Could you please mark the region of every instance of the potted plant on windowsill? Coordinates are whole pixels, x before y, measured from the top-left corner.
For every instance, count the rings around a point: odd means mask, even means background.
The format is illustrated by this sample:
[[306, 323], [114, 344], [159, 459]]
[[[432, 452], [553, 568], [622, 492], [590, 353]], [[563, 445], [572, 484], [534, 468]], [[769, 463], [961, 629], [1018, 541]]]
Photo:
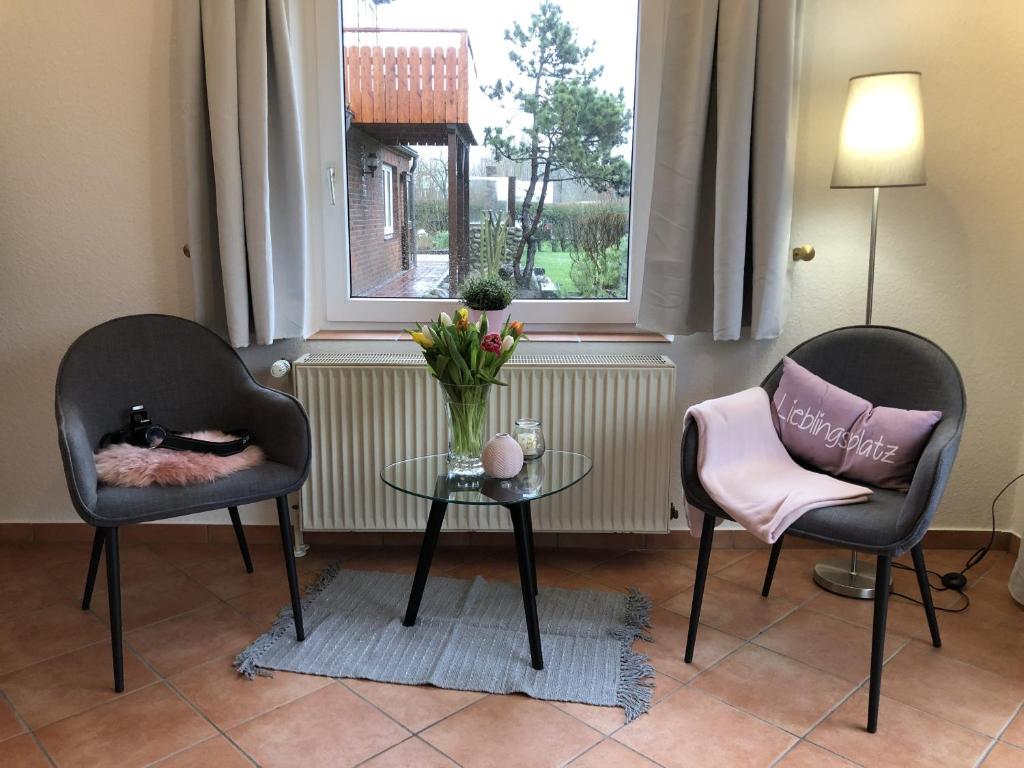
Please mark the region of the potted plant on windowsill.
[[464, 281], [460, 294], [462, 301], [471, 312], [471, 322], [478, 322], [481, 314], [486, 315], [488, 328], [501, 328], [503, 324], [502, 314], [516, 297], [516, 288], [510, 281], [498, 276], [474, 276]]

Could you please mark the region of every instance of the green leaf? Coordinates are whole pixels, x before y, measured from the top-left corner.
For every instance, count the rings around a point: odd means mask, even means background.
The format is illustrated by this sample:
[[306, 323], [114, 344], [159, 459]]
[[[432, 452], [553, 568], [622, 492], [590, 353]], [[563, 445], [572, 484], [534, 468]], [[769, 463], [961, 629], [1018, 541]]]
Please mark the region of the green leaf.
[[462, 375], [462, 381], [458, 383], [468, 384], [472, 383], [474, 379], [473, 375], [468, 367], [466, 363], [461, 356], [452, 358], [457, 366], [459, 371]]
[[438, 355], [434, 365], [433, 370], [437, 378], [443, 377], [452, 359], [446, 355]]

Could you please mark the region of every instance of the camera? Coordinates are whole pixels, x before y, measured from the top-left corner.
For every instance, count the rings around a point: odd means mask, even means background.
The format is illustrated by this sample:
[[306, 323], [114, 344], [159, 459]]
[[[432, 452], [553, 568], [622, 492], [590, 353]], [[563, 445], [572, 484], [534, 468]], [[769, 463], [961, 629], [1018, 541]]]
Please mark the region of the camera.
[[130, 419], [125, 442], [140, 447], [155, 448], [160, 446], [166, 438], [167, 432], [163, 427], [153, 424], [143, 405], [135, 405], [130, 408]]

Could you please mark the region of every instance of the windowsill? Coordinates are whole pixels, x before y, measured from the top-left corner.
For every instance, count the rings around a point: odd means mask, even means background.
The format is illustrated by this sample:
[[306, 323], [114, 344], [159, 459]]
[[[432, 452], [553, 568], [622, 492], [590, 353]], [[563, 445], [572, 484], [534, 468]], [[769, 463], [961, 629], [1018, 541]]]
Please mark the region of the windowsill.
[[[535, 342], [585, 343], [670, 343], [672, 339], [664, 334], [643, 331], [633, 332], [593, 332], [540, 331], [527, 334], [527, 340]], [[309, 336], [308, 341], [411, 341], [404, 331], [355, 330], [322, 330]]]

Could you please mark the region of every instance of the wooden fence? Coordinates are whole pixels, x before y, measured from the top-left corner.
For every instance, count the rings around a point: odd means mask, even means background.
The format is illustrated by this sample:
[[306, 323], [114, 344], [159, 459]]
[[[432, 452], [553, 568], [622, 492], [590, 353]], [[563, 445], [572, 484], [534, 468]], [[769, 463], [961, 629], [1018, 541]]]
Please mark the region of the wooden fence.
[[468, 124], [468, 102], [470, 71], [468, 35], [461, 31], [459, 47], [345, 46], [345, 76], [346, 98], [355, 123], [396, 124]]

